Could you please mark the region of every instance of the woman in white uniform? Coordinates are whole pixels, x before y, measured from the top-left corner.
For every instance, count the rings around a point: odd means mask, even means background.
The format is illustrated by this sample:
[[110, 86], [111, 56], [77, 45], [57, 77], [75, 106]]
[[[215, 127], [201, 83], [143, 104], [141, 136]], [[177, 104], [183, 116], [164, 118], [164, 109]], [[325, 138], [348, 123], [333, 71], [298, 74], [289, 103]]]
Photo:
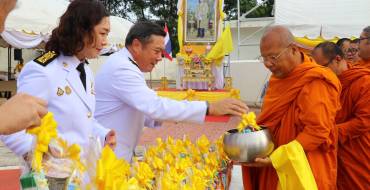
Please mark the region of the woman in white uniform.
[[[50, 38], [45, 47], [47, 52], [34, 60], [27, 63], [20, 74], [17, 84], [18, 92], [26, 93], [40, 98], [48, 102], [48, 111], [53, 113], [54, 117], [58, 124], [58, 130], [59, 136], [71, 143], [77, 143], [83, 148], [87, 147], [91, 136], [99, 137], [101, 141], [113, 147], [115, 146], [115, 132], [100, 125], [94, 118], [95, 104], [94, 75], [88, 66], [86, 59], [97, 57], [104, 46], [107, 45], [107, 36], [110, 30], [109, 16], [101, 2], [94, 0], [90, 1], [86, 0], [74, 0], [70, 4], [66, 11], [62, 16], [58, 27], [54, 29]], [[32, 137], [23, 131], [3, 138], [3, 141], [14, 151], [19, 155], [23, 155], [31, 150]]]

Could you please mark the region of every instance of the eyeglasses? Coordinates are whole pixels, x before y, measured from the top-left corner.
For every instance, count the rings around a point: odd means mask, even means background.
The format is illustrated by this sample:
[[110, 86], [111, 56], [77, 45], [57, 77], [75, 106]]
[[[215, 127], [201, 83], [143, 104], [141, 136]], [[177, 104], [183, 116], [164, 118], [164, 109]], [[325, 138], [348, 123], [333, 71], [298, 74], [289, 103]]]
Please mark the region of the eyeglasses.
[[276, 63], [280, 57], [282, 55], [283, 55], [284, 52], [286, 52], [287, 48], [288, 50], [290, 45], [287, 46], [287, 47], [282, 50], [279, 54], [275, 56], [271, 56], [263, 57], [262, 55], [258, 57], [258, 60], [263, 63], [267, 62], [268, 61], [273, 62], [271, 63]]
[[346, 53], [357, 53], [359, 50], [360, 49], [354, 48], [350, 48], [346, 50]]
[[363, 40], [370, 39], [370, 37], [365, 37], [361, 38], [360, 36], [359, 41]]

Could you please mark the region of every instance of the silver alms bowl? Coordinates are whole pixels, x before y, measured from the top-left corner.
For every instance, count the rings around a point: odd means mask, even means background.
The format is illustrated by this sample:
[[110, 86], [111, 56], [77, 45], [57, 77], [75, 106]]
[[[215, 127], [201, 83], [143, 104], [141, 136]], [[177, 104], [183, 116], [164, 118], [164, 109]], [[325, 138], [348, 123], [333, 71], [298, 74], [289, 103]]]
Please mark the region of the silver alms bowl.
[[271, 136], [267, 128], [263, 128], [262, 130], [254, 132], [246, 133], [239, 133], [237, 129], [233, 129], [228, 131], [224, 134], [224, 138], [223, 143], [224, 150], [227, 155], [231, 160], [241, 162], [253, 162], [255, 158], [260, 157], [265, 157], [269, 155], [273, 151], [274, 147]]

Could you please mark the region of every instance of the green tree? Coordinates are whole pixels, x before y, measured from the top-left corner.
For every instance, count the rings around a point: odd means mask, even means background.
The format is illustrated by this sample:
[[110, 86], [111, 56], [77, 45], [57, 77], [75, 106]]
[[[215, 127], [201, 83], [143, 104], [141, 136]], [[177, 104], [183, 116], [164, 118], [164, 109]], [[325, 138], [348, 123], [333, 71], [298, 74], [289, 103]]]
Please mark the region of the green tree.
[[[272, 13], [274, 2], [274, 0], [269, 0], [264, 3], [258, 8], [254, 11], [245, 17], [248, 18], [267, 17], [271, 17], [273, 13]], [[237, 8], [237, 0], [224, 0], [224, 12], [225, 12], [227, 16], [227, 20], [236, 20], [238, 11]], [[250, 10], [257, 5], [257, 0], [240, 0], [240, 10], [241, 14], [245, 13]]]
[[153, 16], [161, 22], [157, 22], [160, 24], [164, 27], [165, 22], [166, 23], [170, 34], [171, 43], [173, 51], [173, 54], [176, 54], [179, 50], [177, 34], [177, 17], [178, 19], [177, 12], [177, 0], [151, 0], [150, 2], [149, 11]]

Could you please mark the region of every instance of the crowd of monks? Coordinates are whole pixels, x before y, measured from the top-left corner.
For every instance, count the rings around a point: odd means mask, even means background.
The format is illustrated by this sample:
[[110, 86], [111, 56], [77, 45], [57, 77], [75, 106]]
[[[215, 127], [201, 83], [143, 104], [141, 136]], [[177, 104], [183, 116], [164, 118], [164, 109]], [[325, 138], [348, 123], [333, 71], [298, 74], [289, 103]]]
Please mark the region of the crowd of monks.
[[[261, 113], [257, 119], [258, 124], [269, 127], [276, 148], [295, 140], [301, 144], [305, 153], [319, 190], [346, 189], [366, 190], [370, 189], [370, 137], [369, 131], [370, 127], [370, 25], [363, 30], [360, 37], [356, 40], [342, 39], [337, 44], [330, 42], [324, 42], [315, 47], [310, 55], [303, 53], [295, 43], [292, 33], [286, 28], [282, 26], [274, 26], [267, 29], [262, 37], [260, 45], [261, 55], [264, 64], [272, 73], [263, 103]], [[260, 160], [259, 165], [242, 165], [244, 188], [264, 190], [278, 189], [279, 183], [277, 174], [268, 157]]]

